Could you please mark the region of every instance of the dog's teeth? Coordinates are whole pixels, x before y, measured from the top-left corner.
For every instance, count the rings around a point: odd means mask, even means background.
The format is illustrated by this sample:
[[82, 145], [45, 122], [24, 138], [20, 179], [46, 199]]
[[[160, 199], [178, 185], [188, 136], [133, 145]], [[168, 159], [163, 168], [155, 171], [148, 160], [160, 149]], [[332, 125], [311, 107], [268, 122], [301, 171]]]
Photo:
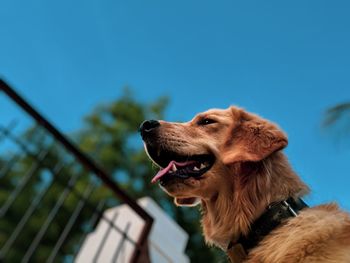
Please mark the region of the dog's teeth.
[[200, 169], [199, 168], [195, 166], [193, 169], [195, 171], [199, 171]]
[[202, 164], [201, 162], [200, 169], [202, 169], [206, 167], [203, 162]]
[[176, 172], [177, 170], [177, 168], [175, 164], [173, 164], [172, 169], [173, 172]]

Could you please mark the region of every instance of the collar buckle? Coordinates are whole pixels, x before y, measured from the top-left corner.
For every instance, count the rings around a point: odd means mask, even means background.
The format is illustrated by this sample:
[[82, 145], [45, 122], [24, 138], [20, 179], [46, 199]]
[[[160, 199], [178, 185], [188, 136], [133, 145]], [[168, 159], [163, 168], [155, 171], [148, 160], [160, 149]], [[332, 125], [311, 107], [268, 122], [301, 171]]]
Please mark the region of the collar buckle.
[[288, 200], [284, 200], [283, 202], [282, 200], [282, 204], [286, 206], [289, 212], [295, 217], [299, 216], [298, 215], [297, 213], [291, 206], [287, 201]]

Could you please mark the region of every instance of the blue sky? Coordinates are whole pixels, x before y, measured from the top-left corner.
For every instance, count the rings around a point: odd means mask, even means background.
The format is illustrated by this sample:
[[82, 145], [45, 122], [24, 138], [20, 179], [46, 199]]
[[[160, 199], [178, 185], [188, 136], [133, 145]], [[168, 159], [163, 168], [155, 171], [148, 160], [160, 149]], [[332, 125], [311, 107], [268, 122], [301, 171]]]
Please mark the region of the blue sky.
[[[350, 33], [349, 1], [205, 1], [166, 1], [162, 0], [136, 1], [93, 1], [89, 0], [69, 1], [30, 1], [2, 0], [0, 11], [0, 75], [10, 83], [64, 132], [72, 132], [81, 126], [81, 118], [97, 104], [110, 101], [121, 94], [121, 88], [127, 85], [131, 87], [140, 101], [151, 101], [163, 94], [171, 97], [171, 103], [167, 112], [168, 120], [189, 120], [196, 113], [213, 107], [224, 108], [232, 104], [240, 106], [278, 123], [289, 134], [289, 145], [286, 151], [294, 168], [313, 190], [307, 201], [312, 204], [335, 200], [350, 211], [350, 174], [348, 170], [350, 148], [335, 143], [331, 135], [321, 129], [321, 123], [325, 110], [332, 105], [350, 100]], [[9, 108], [0, 105], [0, 116], [8, 115]]]

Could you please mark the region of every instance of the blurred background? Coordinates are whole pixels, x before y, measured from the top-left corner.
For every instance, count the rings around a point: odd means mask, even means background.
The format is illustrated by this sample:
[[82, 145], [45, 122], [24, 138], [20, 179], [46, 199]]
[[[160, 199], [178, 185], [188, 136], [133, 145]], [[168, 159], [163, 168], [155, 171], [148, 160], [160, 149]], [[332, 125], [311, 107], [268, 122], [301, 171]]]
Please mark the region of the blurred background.
[[[156, 172], [147, 159], [137, 129], [142, 120], [153, 118], [174, 121], [188, 121], [197, 113], [210, 108], [225, 108], [231, 105], [237, 105], [256, 113], [279, 124], [289, 137], [289, 146], [285, 150], [295, 170], [313, 190], [306, 200], [309, 205], [335, 201], [344, 209], [350, 210], [350, 174], [348, 170], [350, 151], [350, 33], [350, 3], [346, 1], [215, 1], [119, 1], [65, 0], [57, 2], [37, 0], [32, 1], [0, 0], [0, 76], [74, 143], [85, 154], [99, 165], [118, 186], [134, 200], [148, 195], [189, 235], [185, 252], [191, 262], [219, 262], [225, 260], [225, 256], [215, 248], [206, 248], [201, 235], [198, 208], [176, 208], [168, 197], [149, 181]], [[19, 261], [18, 255], [27, 255], [27, 260], [35, 262], [48, 258], [56, 248], [52, 261], [69, 262], [74, 260], [86, 235], [92, 231], [97, 223], [88, 229], [86, 219], [91, 217], [84, 209], [74, 222], [69, 241], [63, 246], [56, 246], [59, 235], [80, 199], [64, 202], [65, 213], [61, 219], [53, 219], [47, 231], [37, 240], [38, 246], [28, 252], [28, 244], [38, 226], [42, 226], [51, 210], [40, 213], [32, 212], [27, 223], [32, 227], [20, 227], [21, 237], [8, 241], [17, 225], [15, 218], [21, 218], [33, 193], [42, 193], [55, 177], [46, 168], [54, 167], [67, 182], [73, 173], [80, 175], [78, 191], [82, 196], [90, 184], [95, 188], [89, 201], [93, 207], [98, 207], [100, 200], [107, 200], [102, 206], [106, 209], [121, 204], [114, 197], [113, 191], [103, 190], [104, 182], [84, 175], [91, 173], [75, 165], [67, 166], [72, 161], [60, 146], [52, 143], [56, 138], [47, 139], [47, 133], [5, 95], [0, 94], [0, 123], [4, 140], [0, 147], [0, 206], [0, 244], [5, 260]], [[9, 129], [30, 148], [36, 158], [28, 157], [28, 151], [18, 150], [18, 142], [9, 142]], [[62, 190], [55, 188], [39, 205], [52, 208]], [[31, 168], [33, 179], [16, 196], [9, 198]], [[33, 169], [33, 160], [46, 159], [42, 168]]]

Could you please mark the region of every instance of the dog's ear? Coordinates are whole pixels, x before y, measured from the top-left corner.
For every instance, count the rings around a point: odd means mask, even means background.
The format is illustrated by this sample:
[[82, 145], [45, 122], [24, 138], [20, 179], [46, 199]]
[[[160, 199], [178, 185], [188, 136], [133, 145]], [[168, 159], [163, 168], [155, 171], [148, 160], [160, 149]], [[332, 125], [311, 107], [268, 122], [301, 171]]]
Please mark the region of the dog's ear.
[[185, 198], [179, 198], [175, 197], [174, 199], [174, 203], [178, 206], [185, 206], [192, 207], [197, 205], [200, 204], [201, 201], [200, 198], [195, 197]]
[[231, 107], [234, 121], [226, 142], [222, 159], [225, 164], [231, 164], [237, 162], [251, 161], [254, 162], [260, 161], [277, 151], [283, 149], [288, 143], [286, 135], [280, 130], [278, 126], [259, 117], [259, 116], [245, 112], [244, 110], [233, 107]]

